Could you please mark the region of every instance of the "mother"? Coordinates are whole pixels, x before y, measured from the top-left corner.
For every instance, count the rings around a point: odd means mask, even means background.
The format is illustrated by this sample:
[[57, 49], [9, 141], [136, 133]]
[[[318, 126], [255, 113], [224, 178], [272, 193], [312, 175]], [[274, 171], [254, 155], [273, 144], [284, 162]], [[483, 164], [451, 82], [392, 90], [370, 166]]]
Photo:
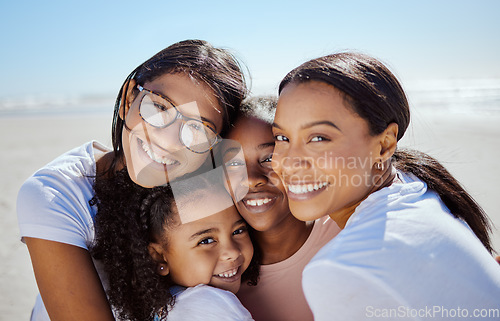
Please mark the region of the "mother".
[[115, 104], [112, 133], [113, 151], [108, 150], [97, 142], [90, 142], [61, 156], [38, 171], [23, 184], [18, 196], [18, 218], [21, 234], [29, 250], [40, 294], [32, 314], [32, 320], [80, 320], [114, 320], [100, 279], [103, 275], [99, 265], [95, 265], [88, 250], [94, 241], [94, 221], [97, 208], [91, 200], [94, 196], [93, 186], [97, 182], [112, 181], [118, 172], [127, 174], [135, 184], [145, 187], [161, 185], [181, 176], [196, 171], [206, 163], [212, 164], [208, 152], [219, 140], [219, 134], [223, 134], [247, 91], [242, 71], [236, 59], [228, 52], [200, 40], [187, 40], [172, 45], [161, 51], [135, 69], [126, 79], [120, 91]]
[[404, 91], [395, 77], [381, 62], [367, 55], [346, 52], [314, 59], [294, 69], [284, 78], [279, 87], [280, 95], [273, 127], [276, 143], [272, 166], [285, 184], [292, 214], [302, 220], [313, 220], [328, 214], [343, 230], [312, 259], [303, 272], [303, 289], [316, 320], [356, 320], [374, 317], [418, 319], [430, 311], [435, 318], [448, 318], [459, 309], [470, 316], [482, 309], [497, 308], [500, 295], [500, 268], [490, 254], [489, 226], [487, 217], [476, 203], [447, 171], [433, 159], [419, 152], [396, 152], [397, 141], [403, 136], [410, 119], [409, 107]]

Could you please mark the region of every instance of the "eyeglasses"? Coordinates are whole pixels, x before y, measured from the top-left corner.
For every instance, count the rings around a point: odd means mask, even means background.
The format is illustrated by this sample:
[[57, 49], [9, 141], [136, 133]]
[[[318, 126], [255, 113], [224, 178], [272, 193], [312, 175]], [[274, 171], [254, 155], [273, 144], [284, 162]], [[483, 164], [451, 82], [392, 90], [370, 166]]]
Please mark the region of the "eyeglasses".
[[179, 140], [186, 148], [195, 153], [204, 153], [212, 149], [221, 139], [220, 137], [208, 122], [202, 120], [184, 116], [170, 100], [169, 98], [156, 93], [137, 85], [137, 87], [140, 92], [138, 99], [139, 101], [139, 114], [146, 123], [156, 128], [166, 128], [178, 119], [182, 119], [182, 123], [179, 130]]

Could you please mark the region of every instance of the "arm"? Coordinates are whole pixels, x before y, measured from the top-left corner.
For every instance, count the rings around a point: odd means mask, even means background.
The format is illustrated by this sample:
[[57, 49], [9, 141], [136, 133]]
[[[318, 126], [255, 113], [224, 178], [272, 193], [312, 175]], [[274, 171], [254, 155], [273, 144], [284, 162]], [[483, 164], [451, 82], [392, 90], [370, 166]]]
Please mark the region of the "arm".
[[25, 240], [30, 254], [37, 283], [43, 302], [52, 321], [62, 320], [67, 321], [78, 321], [91, 320], [95, 321], [106, 320], [114, 320], [109, 304], [99, 277], [96, 271], [91, 257], [88, 251], [80, 247], [52, 241], [26, 237]]

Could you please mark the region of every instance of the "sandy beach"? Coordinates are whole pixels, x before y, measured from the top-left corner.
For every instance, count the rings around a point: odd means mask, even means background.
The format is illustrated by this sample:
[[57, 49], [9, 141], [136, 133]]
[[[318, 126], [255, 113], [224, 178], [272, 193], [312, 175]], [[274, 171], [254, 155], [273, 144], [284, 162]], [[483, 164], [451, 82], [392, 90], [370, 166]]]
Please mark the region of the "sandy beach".
[[[37, 291], [30, 260], [26, 247], [20, 241], [15, 206], [17, 193], [23, 181], [39, 168], [59, 155], [94, 138], [107, 146], [111, 146], [111, 112], [88, 116], [80, 115], [46, 116], [0, 116], [0, 129], [3, 151], [0, 160], [0, 215], [1, 219], [0, 248], [0, 320], [28, 320]], [[500, 228], [500, 197], [495, 195], [500, 189], [495, 184], [500, 181], [500, 168], [496, 162], [500, 157], [500, 113], [476, 115], [446, 112], [437, 113], [430, 110], [413, 110], [413, 119], [409, 130], [399, 145], [418, 149], [438, 158], [466, 188], [486, 211], [496, 226]], [[493, 235], [493, 244], [495, 249], [500, 252], [500, 232], [495, 228]]]

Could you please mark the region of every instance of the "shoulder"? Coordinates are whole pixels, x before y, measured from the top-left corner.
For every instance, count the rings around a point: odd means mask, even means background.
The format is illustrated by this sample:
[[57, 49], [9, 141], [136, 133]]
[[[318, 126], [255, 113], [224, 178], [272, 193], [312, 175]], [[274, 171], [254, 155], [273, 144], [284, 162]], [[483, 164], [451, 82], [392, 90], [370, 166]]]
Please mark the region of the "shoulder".
[[[71, 243], [66, 231], [69, 226], [74, 227], [77, 233], [87, 233], [86, 238], [90, 237], [89, 229], [96, 211], [87, 203], [93, 196], [93, 185], [95, 173], [95, 153], [104, 151], [98, 143], [90, 142], [69, 151], [58, 157], [36, 172], [24, 182], [17, 195], [17, 214], [22, 236], [34, 237], [55, 240]], [[78, 246], [85, 247], [85, 244], [78, 242]], [[62, 237], [62, 233], [67, 236]], [[55, 237], [52, 235], [60, 235]]]
[[176, 318], [182, 316], [182, 320], [186, 319], [193, 320], [252, 320], [250, 313], [243, 306], [234, 294], [231, 292], [205, 285], [199, 285], [194, 287], [188, 288], [181, 293], [177, 295], [173, 308], [169, 314], [168, 320], [181, 320]]
[[47, 189], [55, 194], [58, 186], [64, 186], [93, 183], [87, 179], [95, 177], [95, 167], [96, 163], [95, 158], [96, 154], [104, 152], [105, 147], [96, 142], [88, 142], [61, 155], [37, 171], [30, 177], [25, 182], [22, 186], [18, 196], [22, 197], [27, 196], [41, 188]]

